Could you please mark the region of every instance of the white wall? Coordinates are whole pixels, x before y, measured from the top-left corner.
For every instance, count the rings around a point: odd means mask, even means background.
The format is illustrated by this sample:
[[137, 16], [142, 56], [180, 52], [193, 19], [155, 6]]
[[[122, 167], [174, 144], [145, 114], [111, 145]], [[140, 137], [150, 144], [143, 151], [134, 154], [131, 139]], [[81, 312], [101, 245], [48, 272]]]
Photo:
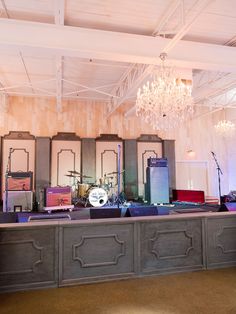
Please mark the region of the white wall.
[[[219, 194], [218, 189], [218, 180], [217, 167], [211, 152], [213, 151], [215, 154], [223, 173], [221, 177], [221, 187], [222, 195], [227, 194], [232, 190], [236, 190], [236, 148], [234, 142], [235, 142], [236, 134], [231, 138], [222, 137], [216, 133], [214, 126], [219, 120], [223, 118], [222, 111], [219, 111], [212, 114], [204, 114], [205, 110], [198, 110], [196, 112], [199, 117], [188, 121], [175, 131], [169, 133], [169, 136], [176, 139], [176, 161], [200, 161], [207, 162], [208, 166], [208, 187], [209, 195], [212, 196], [218, 197]], [[225, 117], [236, 123], [236, 110], [231, 110], [229, 109]], [[187, 155], [187, 150], [191, 149], [196, 153], [193, 157]]]

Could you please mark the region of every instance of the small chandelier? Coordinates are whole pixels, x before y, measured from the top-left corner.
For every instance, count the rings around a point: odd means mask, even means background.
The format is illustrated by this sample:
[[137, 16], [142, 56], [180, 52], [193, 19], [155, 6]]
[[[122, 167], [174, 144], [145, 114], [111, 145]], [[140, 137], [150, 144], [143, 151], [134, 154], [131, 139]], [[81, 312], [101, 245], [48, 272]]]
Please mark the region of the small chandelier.
[[162, 62], [159, 70], [153, 73], [153, 80], [151, 83], [147, 82], [142, 88], [138, 90], [136, 102], [136, 115], [142, 118], [147, 123], [157, 130], [167, 130], [175, 127], [193, 113], [193, 100], [191, 94], [192, 89], [190, 84], [186, 84], [187, 82], [175, 77], [174, 70], [172, 67], [165, 67], [164, 63], [167, 56], [166, 52], [159, 55]]
[[220, 121], [214, 126], [216, 131], [219, 135], [220, 135], [224, 137], [229, 137], [233, 136], [233, 135], [235, 131], [235, 124], [232, 122], [228, 120], [225, 119]]

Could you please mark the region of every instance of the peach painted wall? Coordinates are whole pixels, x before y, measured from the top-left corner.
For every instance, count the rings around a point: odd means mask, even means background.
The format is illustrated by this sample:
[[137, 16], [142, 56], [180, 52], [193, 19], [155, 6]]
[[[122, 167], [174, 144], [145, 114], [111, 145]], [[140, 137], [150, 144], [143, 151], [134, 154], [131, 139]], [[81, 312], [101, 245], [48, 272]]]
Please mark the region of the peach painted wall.
[[111, 116], [107, 121], [106, 116], [106, 107], [107, 105], [99, 103], [90, 104], [85, 102], [77, 102], [69, 100], [63, 102], [62, 113], [57, 113], [55, 101], [54, 99], [21, 97], [8, 97], [8, 111], [0, 116], [0, 135], [6, 134], [10, 131], [27, 131], [36, 136], [52, 136], [60, 132], [74, 132], [81, 137], [96, 137], [103, 133], [114, 133], [123, 138], [138, 138], [142, 133], [157, 134], [154, 130], [145, 123], [135, 117], [124, 121], [122, 113], [118, 111]]

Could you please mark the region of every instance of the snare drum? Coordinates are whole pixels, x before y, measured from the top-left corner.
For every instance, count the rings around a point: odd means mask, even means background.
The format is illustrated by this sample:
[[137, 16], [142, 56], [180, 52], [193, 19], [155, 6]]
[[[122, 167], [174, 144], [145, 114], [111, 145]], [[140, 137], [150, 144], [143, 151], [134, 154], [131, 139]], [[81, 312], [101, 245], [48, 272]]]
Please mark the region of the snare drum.
[[88, 189], [89, 191], [90, 185], [88, 184], [78, 184], [78, 197], [79, 197], [81, 198], [86, 196]]
[[89, 202], [92, 206], [96, 207], [100, 207], [106, 204], [108, 200], [108, 196], [106, 191], [102, 188], [92, 188], [89, 193]]

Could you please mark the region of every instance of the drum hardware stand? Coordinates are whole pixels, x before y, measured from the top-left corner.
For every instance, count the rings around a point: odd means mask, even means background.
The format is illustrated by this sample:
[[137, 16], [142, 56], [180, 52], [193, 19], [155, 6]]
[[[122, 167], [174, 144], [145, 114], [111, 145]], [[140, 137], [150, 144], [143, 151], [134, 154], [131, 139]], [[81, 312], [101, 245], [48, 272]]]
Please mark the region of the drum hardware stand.
[[219, 195], [220, 205], [221, 203], [221, 182], [220, 175], [223, 175], [223, 173], [220, 167], [215, 154], [213, 151], [211, 151], [212, 155], [217, 167], [216, 170], [217, 168], [218, 179], [218, 183]]
[[120, 187], [120, 177], [121, 173], [122, 173], [126, 170], [122, 170], [121, 172], [120, 165], [120, 160], [121, 150], [121, 146], [122, 145], [118, 144], [118, 164], [117, 168], [118, 172], [117, 176], [118, 182], [117, 199], [116, 201], [117, 203], [117, 205], [119, 210], [119, 205], [123, 203], [123, 201], [120, 194], [121, 194]]

